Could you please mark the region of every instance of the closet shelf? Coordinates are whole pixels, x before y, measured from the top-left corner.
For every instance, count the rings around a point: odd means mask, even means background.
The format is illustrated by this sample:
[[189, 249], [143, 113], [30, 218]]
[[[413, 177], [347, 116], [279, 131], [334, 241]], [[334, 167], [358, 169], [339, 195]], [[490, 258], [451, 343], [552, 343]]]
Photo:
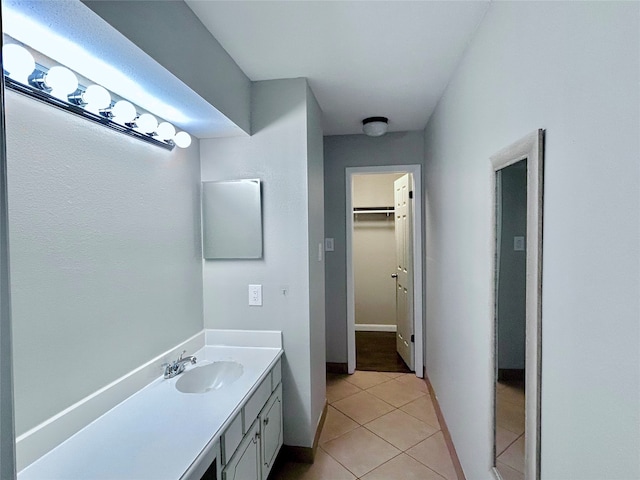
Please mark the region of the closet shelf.
[[370, 214], [386, 214], [387, 216], [395, 213], [394, 207], [357, 207], [353, 209], [354, 216], [361, 213]]

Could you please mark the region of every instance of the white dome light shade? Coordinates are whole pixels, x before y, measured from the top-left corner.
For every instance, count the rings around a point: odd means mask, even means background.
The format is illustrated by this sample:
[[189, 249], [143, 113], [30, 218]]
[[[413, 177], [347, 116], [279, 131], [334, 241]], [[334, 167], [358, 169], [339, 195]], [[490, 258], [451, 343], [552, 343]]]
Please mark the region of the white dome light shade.
[[82, 100], [86, 102], [85, 109], [93, 113], [98, 114], [100, 110], [108, 108], [111, 103], [111, 95], [104, 87], [97, 85], [90, 85], [82, 95]]
[[125, 100], [121, 100], [116, 102], [111, 112], [113, 116], [112, 120], [120, 124], [129, 123], [133, 121], [137, 114], [135, 107], [129, 102]]
[[375, 137], [383, 135], [387, 132], [388, 126], [388, 118], [384, 117], [370, 117], [362, 120], [363, 126], [363, 131], [366, 135], [370, 136]]
[[17, 44], [7, 44], [2, 47], [3, 64], [3, 68], [8, 74], [11, 79], [26, 85], [28, 84], [28, 78], [35, 69], [35, 61], [29, 51]]
[[51, 95], [66, 101], [68, 95], [76, 91], [78, 87], [78, 82], [77, 78], [73, 72], [66, 68], [61, 66], [54, 66], [46, 73], [44, 80], [46, 86], [52, 89], [50, 93]]
[[168, 140], [173, 139], [176, 133], [173, 125], [167, 122], [163, 122], [158, 125], [156, 132], [159, 139], [164, 140]]
[[137, 118], [135, 122], [138, 130], [145, 133], [151, 133], [155, 131], [158, 127], [158, 122], [156, 118], [152, 115], [148, 113], [144, 113]]
[[176, 145], [180, 148], [186, 148], [190, 146], [191, 144], [191, 136], [186, 132], [183, 131], [176, 134], [173, 140]]

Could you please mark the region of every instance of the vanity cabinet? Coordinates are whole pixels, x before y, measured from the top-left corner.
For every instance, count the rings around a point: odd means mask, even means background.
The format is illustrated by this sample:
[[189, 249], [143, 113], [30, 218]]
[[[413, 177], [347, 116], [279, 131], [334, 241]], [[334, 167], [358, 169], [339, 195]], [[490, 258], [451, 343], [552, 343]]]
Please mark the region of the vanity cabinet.
[[251, 428], [247, 432], [231, 459], [224, 468], [222, 476], [223, 480], [261, 480], [261, 474], [260, 435], [260, 425], [258, 421], [255, 421]]
[[266, 480], [283, 442], [283, 419], [281, 373], [281, 360], [276, 365], [254, 392], [241, 411], [225, 430], [221, 438], [221, 480]]
[[282, 405], [282, 388], [279, 384], [278, 386], [265, 406], [259, 417], [261, 424], [262, 431], [261, 436], [262, 480], [266, 480], [269, 473], [274, 463], [278, 453], [283, 443], [283, 428]]

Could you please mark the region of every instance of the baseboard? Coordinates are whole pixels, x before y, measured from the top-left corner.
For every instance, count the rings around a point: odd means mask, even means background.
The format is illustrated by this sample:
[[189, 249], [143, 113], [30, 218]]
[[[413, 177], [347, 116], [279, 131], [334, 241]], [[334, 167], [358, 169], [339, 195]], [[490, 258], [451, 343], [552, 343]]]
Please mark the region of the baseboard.
[[346, 363], [327, 362], [326, 365], [326, 373], [347, 374], [348, 372], [348, 364]]
[[355, 331], [388, 332], [397, 332], [397, 325], [392, 325], [370, 324], [355, 324]]
[[458, 480], [466, 480], [466, 478], [460, 462], [443, 414], [438, 402], [435, 392], [432, 385], [429, 380], [426, 372], [426, 368], [424, 368], [424, 380], [428, 388], [436, 414], [438, 420], [442, 430], [446, 445], [453, 463], [453, 464]]
[[317, 426], [312, 447], [304, 447], [283, 445], [281, 459], [281, 461], [289, 461], [301, 463], [306, 463], [310, 464], [314, 463], [315, 458], [322, 430], [325, 422], [328, 409], [328, 403], [326, 402], [319, 420]]
[[525, 381], [525, 369], [498, 369], [497, 377], [499, 381]]
[[312, 447], [303, 447], [297, 446], [283, 445], [282, 450], [282, 461], [291, 462], [312, 464], [314, 461], [314, 453]]

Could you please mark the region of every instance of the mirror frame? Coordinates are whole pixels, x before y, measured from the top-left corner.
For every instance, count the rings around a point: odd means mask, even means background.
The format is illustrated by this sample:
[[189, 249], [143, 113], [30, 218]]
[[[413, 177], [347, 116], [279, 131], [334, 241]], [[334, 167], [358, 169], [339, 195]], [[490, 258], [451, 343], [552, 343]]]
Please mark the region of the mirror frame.
[[495, 444], [496, 422], [497, 322], [495, 317], [496, 305], [496, 263], [497, 253], [496, 222], [497, 190], [496, 173], [500, 170], [525, 159], [527, 160], [527, 221], [526, 244], [526, 325], [525, 372], [525, 480], [540, 480], [541, 398], [541, 331], [542, 269], [543, 195], [544, 129], [538, 129], [491, 156], [492, 226], [491, 261], [492, 267], [491, 296], [493, 337], [492, 370], [493, 444], [492, 470], [496, 478], [501, 480], [502, 476], [496, 468], [496, 451]]

